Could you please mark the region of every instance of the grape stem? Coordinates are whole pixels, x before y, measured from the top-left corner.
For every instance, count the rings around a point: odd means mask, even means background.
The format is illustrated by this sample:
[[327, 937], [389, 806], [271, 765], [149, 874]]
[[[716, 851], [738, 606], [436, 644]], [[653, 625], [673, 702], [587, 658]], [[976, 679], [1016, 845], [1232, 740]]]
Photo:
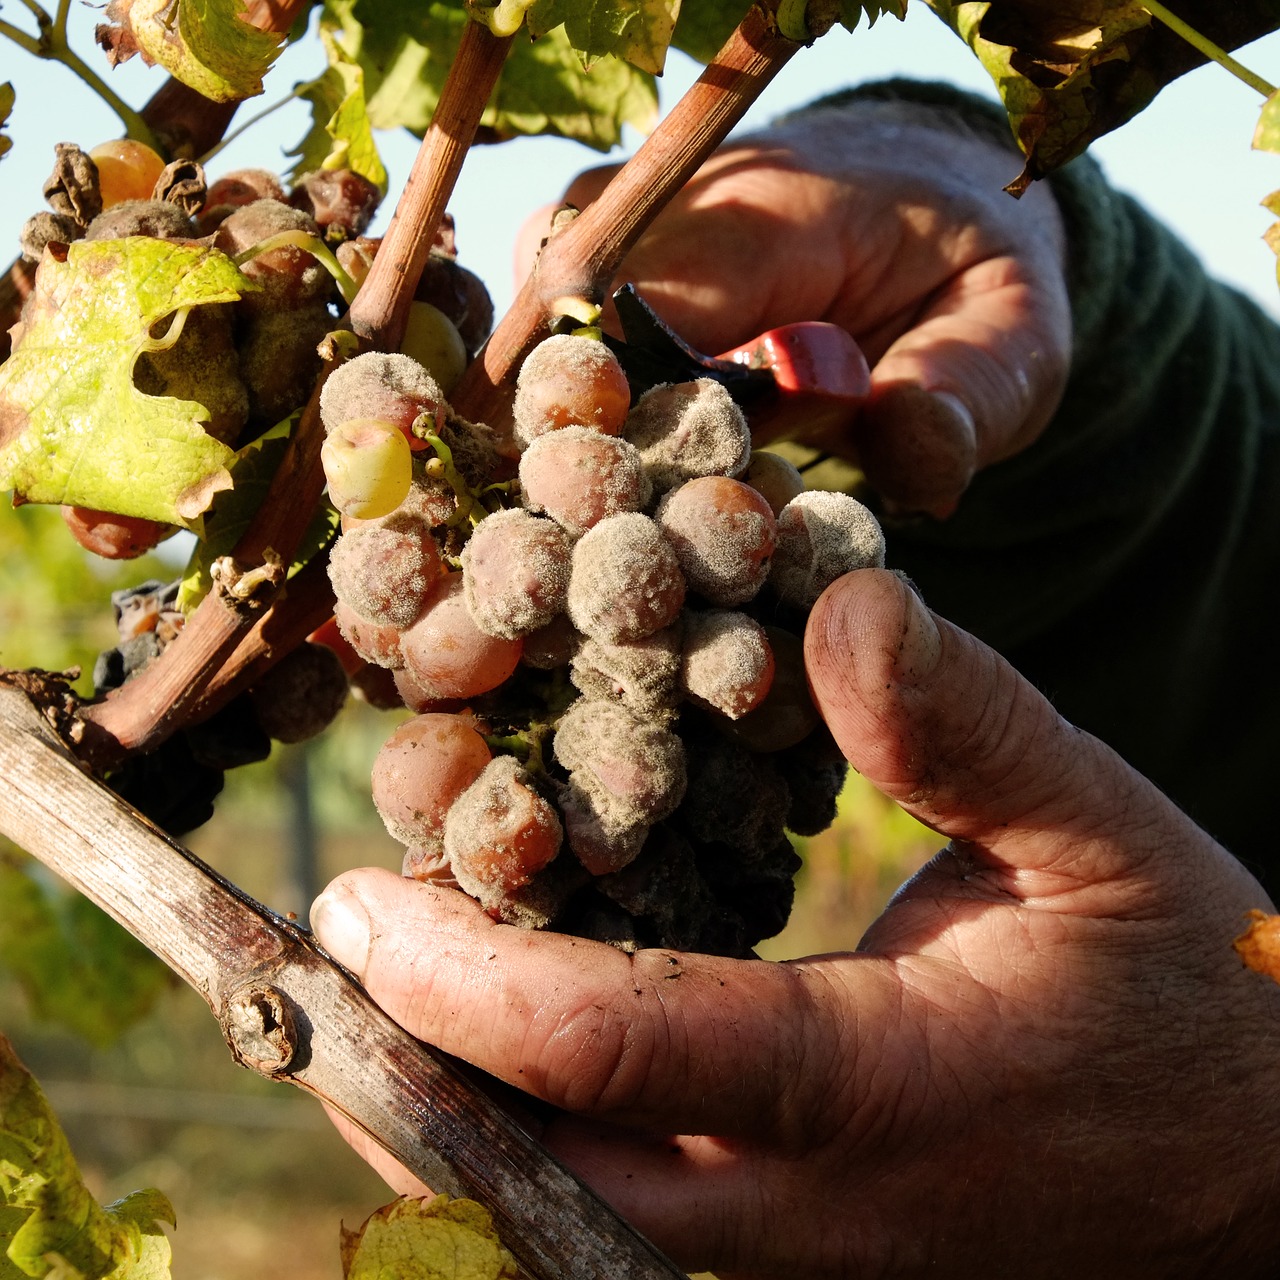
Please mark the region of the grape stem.
[[1168, 9], [1158, 0], [1144, 0], [1142, 7], [1151, 15], [1168, 27], [1205, 56], [1266, 97], [1272, 96], [1276, 91], [1275, 87], [1246, 67], [1196, 29]]
[[393, 216], [369, 272], [350, 310], [349, 323], [367, 348], [395, 351], [400, 345], [415, 289], [426, 263], [438, 227], [491, 94], [501, 72], [512, 40], [495, 36], [482, 23], [470, 20], [465, 26], [457, 56], [453, 60], [434, 113]]
[[653, 219], [719, 145], [802, 43], [781, 33], [776, 18], [778, 0], [758, 0], [701, 76], [608, 185], [597, 201], [550, 236], [528, 281], [453, 394], [452, 403], [466, 418], [487, 423], [501, 438], [509, 428], [515, 371], [529, 350], [546, 335], [567, 297], [599, 307], [625, 255]]

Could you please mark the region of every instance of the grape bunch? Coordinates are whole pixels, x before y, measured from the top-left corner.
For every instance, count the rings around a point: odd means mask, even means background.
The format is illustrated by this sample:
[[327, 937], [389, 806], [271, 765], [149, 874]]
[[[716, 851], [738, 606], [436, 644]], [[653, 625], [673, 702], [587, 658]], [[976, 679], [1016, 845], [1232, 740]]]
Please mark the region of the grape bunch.
[[405, 875], [462, 888], [499, 921], [598, 938], [627, 949], [655, 945], [741, 956], [786, 923], [799, 861], [787, 833], [816, 834], [830, 824], [847, 767], [807, 694], [801, 637], [808, 610], [827, 584], [851, 569], [884, 563], [884, 539], [872, 513], [848, 495], [807, 490], [797, 470], [775, 453], [753, 452], [746, 419], [721, 383], [710, 378], [654, 386], [635, 399], [617, 358], [596, 332], [552, 335], [531, 352], [520, 369], [514, 403], [514, 450], [453, 412], [444, 389], [423, 367], [404, 355], [362, 354], [332, 373], [321, 392], [326, 476], [343, 524], [329, 561], [340, 633], [361, 658], [390, 672], [400, 699], [415, 714], [392, 733], [372, 767], [372, 798], [390, 833], [405, 846]]
[[[210, 244], [240, 262], [243, 273], [258, 287], [235, 302], [193, 307], [176, 341], [169, 348], [144, 352], [137, 361], [133, 383], [142, 393], [197, 402], [209, 410], [205, 430], [225, 444], [239, 449], [305, 405], [321, 369], [320, 343], [337, 325], [344, 303], [336, 277], [345, 271], [352, 289], [364, 278], [380, 242], [364, 236], [381, 197], [372, 183], [350, 170], [319, 170], [302, 176], [288, 189], [273, 173], [258, 169], [237, 170], [210, 182], [198, 162], [180, 159], [169, 164], [144, 144], [124, 139], [84, 151], [72, 144], [58, 144], [54, 169], [43, 189], [48, 208], [28, 220], [21, 235], [24, 254], [31, 262], [76, 240], [97, 241], [136, 236]], [[492, 306], [480, 280], [457, 264], [451, 226], [443, 229], [413, 304], [407, 344], [449, 386], [460, 374], [492, 324]], [[68, 506], [62, 514], [75, 539], [92, 552], [115, 560], [139, 556], [176, 530], [156, 521]]]

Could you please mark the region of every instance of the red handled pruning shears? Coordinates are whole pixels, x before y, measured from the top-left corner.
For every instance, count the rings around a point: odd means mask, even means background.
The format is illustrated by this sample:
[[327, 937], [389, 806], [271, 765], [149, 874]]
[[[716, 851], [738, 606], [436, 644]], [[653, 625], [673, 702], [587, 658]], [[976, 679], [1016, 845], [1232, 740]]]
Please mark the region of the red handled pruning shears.
[[765, 437], [802, 424], [806, 433], [820, 439], [851, 424], [870, 391], [870, 370], [858, 343], [842, 327], [824, 322], [798, 322], [771, 329], [742, 345], [714, 357], [698, 352], [667, 326], [629, 284], [612, 295], [626, 341], [605, 339], [618, 357], [637, 395], [655, 384], [711, 377], [722, 383], [747, 414], [754, 432]]

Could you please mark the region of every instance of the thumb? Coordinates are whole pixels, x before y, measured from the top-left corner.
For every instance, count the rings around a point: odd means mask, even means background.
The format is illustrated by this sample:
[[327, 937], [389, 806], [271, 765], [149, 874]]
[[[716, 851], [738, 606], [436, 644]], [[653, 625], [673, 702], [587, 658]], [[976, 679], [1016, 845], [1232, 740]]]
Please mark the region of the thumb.
[[815, 702], [848, 759], [861, 774], [928, 826], [967, 845], [973, 857], [1010, 873], [1000, 887], [1022, 897], [1070, 892], [1087, 884], [1131, 875], [1174, 836], [1196, 831], [1188, 819], [1105, 745], [1061, 719], [1046, 699], [988, 646], [929, 612], [905, 581], [888, 571], [862, 570], [838, 580], [815, 603], [805, 636], [806, 665]]

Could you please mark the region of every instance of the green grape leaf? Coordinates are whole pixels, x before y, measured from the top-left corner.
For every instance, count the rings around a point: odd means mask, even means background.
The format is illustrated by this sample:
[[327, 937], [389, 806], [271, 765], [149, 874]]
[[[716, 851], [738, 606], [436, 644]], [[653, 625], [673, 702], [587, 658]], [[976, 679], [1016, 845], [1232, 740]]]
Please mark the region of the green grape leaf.
[[0, 1251], [0, 1280], [24, 1280], [28, 1277], [56, 1277], [60, 1280], [170, 1280], [171, 1250], [159, 1222], [175, 1222], [171, 1205], [158, 1191], [139, 1192], [103, 1209], [87, 1189], [66, 1139], [38, 1084], [19, 1060], [8, 1040], [0, 1035]]
[[[210, 511], [204, 518], [204, 535], [196, 547], [184, 573], [178, 596], [179, 607], [189, 614], [212, 588], [211, 568], [216, 558], [231, 553], [261, 505], [287, 446], [292, 422], [291, 418], [240, 451], [232, 467], [233, 488], [217, 495]], [[290, 577], [333, 539], [339, 529], [340, 517], [336, 510], [326, 502], [317, 509], [305, 531], [288, 572]]]
[[263, 78], [285, 45], [285, 35], [260, 30], [244, 19], [244, 0], [111, 0], [105, 15], [120, 27], [99, 27], [98, 42], [108, 48], [113, 65], [140, 51], [148, 64], [159, 64], [173, 77], [212, 101], [231, 102], [258, 95], [263, 92]]
[[140, 943], [80, 894], [44, 886], [29, 873], [31, 863], [0, 847], [0, 966], [14, 976], [36, 1017], [65, 1027], [97, 1046], [109, 1045], [150, 1011], [160, 993], [171, 985], [171, 972]]
[[139, 354], [164, 342], [150, 335], [157, 322], [198, 304], [233, 301], [253, 286], [223, 253], [201, 245], [134, 237], [120, 240], [72, 243], [63, 254], [46, 251], [21, 322], [13, 330], [13, 352], [0, 369], [0, 486], [26, 501], [69, 504], [192, 527], [218, 491], [230, 486], [231, 450], [201, 429], [210, 414], [197, 402], [145, 395], [133, 386], [133, 369]]
[[356, 1232], [343, 1231], [341, 1244], [344, 1280], [463, 1280], [517, 1280], [520, 1274], [514, 1259], [499, 1240], [490, 1215], [479, 1203], [442, 1195], [424, 1199], [402, 1198], [374, 1212]]
[[531, 35], [537, 40], [562, 24], [570, 43], [588, 65], [601, 56], [613, 55], [650, 74], [661, 75], [681, 4], [679, 0], [538, 0], [529, 10], [526, 21]]
[[311, 104], [312, 126], [308, 133], [289, 155], [298, 157], [290, 173], [293, 178], [318, 169], [349, 169], [368, 179], [385, 194], [388, 178], [377, 149], [365, 99], [363, 70], [344, 53], [329, 30], [321, 29], [321, 35], [330, 64], [321, 77], [296, 87], [296, 94]]
[[[15, 92], [11, 83], [0, 84], [0, 131], [4, 129], [15, 101]], [[0, 158], [11, 149], [12, 140], [0, 132]]]
[[[1023, 174], [1008, 188], [1017, 195], [1033, 180], [1079, 156], [1091, 142], [1123, 124], [1147, 106], [1163, 86], [1205, 61], [1205, 56], [1149, 14], [1138, 0], [1068, 0], [1050, 5], [1041, 0], [925, 0], [928, 5], [969, 44], [997, 85], [1017, 140], [1028, 160]], [[1176, 8], [1179, 16], [1223, 49], [1232, 50], [1280, 26], [1275, 0], [1237, 0], [1224, 6], [1219, 0], [1183, 0]]]
[[[652, 77], [614, 57], [602, 57], [585, 69], [562, 27], [535, 41], [517, 37], [480, 125], [490, 141], [521, 135], [557, 134], [605, 151], [617, 144], [624, 123], [646, 132], [657, 120], [657, 95]], [[326, 0], [321, 27], [330, 31], [346, 56], [362, 69], [369, 123], [376, 129], [406, 128], [420, 135], [427, 127], [468, 17], [460, 5], [431, 0], [406, 11], [400, 0]]]
[[[796, 39], [809, 41], [825, 33], [836, 23], [852, 32], [865, 14], [869, 26], [886, 13], [900, 19], [905, 17], [908, 0], [809, 0], [785, 0], [779, 7], [779, 22], [795, 23]], [[743, 0], [684, 0], [671, 44], [703, 64], [709, 62], [716, 54], [751, 6]]]
[[779, 30], [785, 35], [798, 41], [809, 43], [825, 34], [837, 24], [852, 32], [865, 13], [870, 26], [884, 13], [888, 12], [901, 19], [905, 17], [906, 0], [887, 0], [883, 3], [860, 3], [856, 0], [781, 0], [777, 12]]
[[1280, 154], [1280, 90], [1269, 96], [1263, 106], [1255, 132], [1252, 144], [1254, 149]]
[[673, 46], [704, 64], [712, 59], [752, 6], [749, 0], [685, 0], [677, 20], [672, 42]]

